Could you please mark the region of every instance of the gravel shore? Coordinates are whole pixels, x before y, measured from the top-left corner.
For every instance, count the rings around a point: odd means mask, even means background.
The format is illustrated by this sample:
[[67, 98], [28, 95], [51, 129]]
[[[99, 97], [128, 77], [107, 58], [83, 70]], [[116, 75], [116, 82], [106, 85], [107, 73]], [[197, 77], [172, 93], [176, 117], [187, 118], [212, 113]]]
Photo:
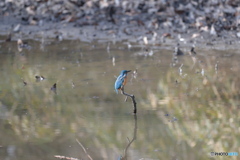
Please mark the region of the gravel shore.
[[109, 41], [126, 41], [131, 43], [156, 46], [171, 45], [176, 45], [179, 43], [182, 45], [190, 46], [194, 45], [198, 47], [212, 47], [220, 49], [233, 48], [238, 48], [240, 33], [239, 27], [240, 23], [240, 1], [234, 0], [230, 0], [222, 1], [218, 0], [202, 1], [193, 1], [181, 0], [177, 1], [169, 0], [171, 1], [160, 0], [156, 1], [152, 0], [147, 1], [121, 0], [110, 1], [102, 0], [91, 0], [87, 1], [81, 0], [23, 0], [16, 1], [10, 0], [0, 1], [0, 34], [5, 35], [11, 34], [11, 40], [25, 39], [54, 38], [58, 40], [69, 39], [78, 39], [82, 41], [90, 42], [96, 40], [104, 42]]

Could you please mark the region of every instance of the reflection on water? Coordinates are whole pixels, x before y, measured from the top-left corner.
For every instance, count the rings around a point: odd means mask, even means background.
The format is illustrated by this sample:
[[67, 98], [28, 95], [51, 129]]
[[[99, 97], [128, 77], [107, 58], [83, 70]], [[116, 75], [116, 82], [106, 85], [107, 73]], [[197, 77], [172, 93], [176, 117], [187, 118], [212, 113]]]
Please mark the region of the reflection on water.
[[130, 147], [134, 140], [135, 141], [137, 137], [137, 116], [138, 115], [134, 114], [134, 128], [133, 126], [134, 129], [133, 134], [133, 138], [130, 140], [128, 137], [128, 143], [124, 150], [124, 151], [123, 155], [118, 158], [121, 160], [127, 160], [128, 159], [128, 155], [127, 155], [129, 147]]
[[[46, 42], [42, 43], [29, 41], [30, 48], [18, 50], [17, 42], [1, 43], [0, 58], [0, 78], [0, 159], [21, 160], [55, 159], [72, 157], [78, 159], [126, 159], [130, 160], [143, 159], [210, 159], [210, 152], [240, 152], [239, 147], [240, 118], [239, 105], [240, 100], [239, 63], [240, 57], [236, 51], [196, 50], [197, 55], [193, 56], [186, 55], [172, 58], [173, 51], [162, 49], [151, 50], [152, 55], [146, 53], [141, 48], [133, 47], [129, 50], [125, 44], [111, 44], [109, 49], [108, 44], [84, 43], [78, 41]], [[119, 72], [124, 69], [135, 71], [129, 74], [129, 83], [125, 86], [125, 91], [135, 95], [138, 109], [137, 118], [132, 113], [132, 104], [131, 100], [124, 102], [125, 97], [120, 94], [116, 94], [114, 90], [114, 83]], [[36, 76], [43, 77], [45, 79], [36, 79]], [[221, 160], [226, 157], [217, 157]], [[55, 82], [57, 87], [53, 90]], [[232, 159], [240, 158], [236, 156]]]

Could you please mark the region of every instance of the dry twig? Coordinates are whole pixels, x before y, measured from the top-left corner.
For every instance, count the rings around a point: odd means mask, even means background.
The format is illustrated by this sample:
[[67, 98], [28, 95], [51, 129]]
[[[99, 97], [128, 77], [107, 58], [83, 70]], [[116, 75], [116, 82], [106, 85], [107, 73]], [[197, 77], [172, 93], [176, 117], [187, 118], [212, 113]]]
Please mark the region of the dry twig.
[[81, 146], [83, 150], [90, 160], [94, 160], [92, 158], [87, 152], [85, 148], [80, 142], [80, 141], [77, 140], [79, 139], [76, 139], [77, 143]]
[[133, 103], [133, 109], [134, 107], [133, 112], [135, 115], [137, 112], [137, 108], [136, 104], [137, 104], [135, 100], [135, 96], [134, 95], [130, 95], [130, 94], [124, 92], [124, 87], [123, 85], [121, 90], [123, 95], [127, 96], [125, 100], [126, 101], [128, 96], [129, 97], [131, 98]]

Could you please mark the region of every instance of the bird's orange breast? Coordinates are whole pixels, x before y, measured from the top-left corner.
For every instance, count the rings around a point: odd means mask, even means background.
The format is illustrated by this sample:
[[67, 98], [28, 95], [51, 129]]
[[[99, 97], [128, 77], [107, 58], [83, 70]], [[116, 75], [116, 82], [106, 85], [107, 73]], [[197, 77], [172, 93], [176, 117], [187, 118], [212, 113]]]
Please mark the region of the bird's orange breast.
[[124, 85], [126, 85], [127, 81], [127, 75], [124, 79], [123, 84]]

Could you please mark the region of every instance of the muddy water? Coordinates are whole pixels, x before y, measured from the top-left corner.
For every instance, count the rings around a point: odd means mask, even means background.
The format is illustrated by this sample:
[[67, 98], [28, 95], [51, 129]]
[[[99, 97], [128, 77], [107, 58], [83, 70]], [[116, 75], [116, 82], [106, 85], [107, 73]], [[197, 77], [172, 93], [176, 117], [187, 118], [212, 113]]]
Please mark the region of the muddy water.
[[[167, 50], [163, 48], [147, 51], [139, 47], [134, 47], [129, 50], [126, 44], [88, 43], [83, 43], [79, 41], [66, 41], [58, 42], [47, 40], [42, 42], [28, 41], [30, 47], [18, 50], [16, 42], [1, 43], [0, 54], [0, 134], [0, 159], [19, 160], [66, 159], [70, 157], [77, 159], [116, 159], [120, 158], [132, 160], [141, 159], [180, 159], [184, 160], [201, 159], [211, 159], [210, 152], [240, 152], [240, 126], [240, 114], [239, 110], [240, 104], [240, 77], [239, 73], [240, 67], [240, 56], [237, 51], [200, 50], [196, 48], [197, 56], [186, 55], [178, 57], [176, 61], [172, 61], [172, 50]], [[114, 92], [114, 83], [119, 73], [122, 69], [132, 70], [128, 77], [128, 81], [125, 91], [135, 95], [137, 103], [137, 116], [132, 115], [133, 110], [131, 100], [124, 102], [125, 97]], [[50, 89], [54, 83], [58, 84], [55, 92]], [[44, 76], [44, 80], [37, 81], [35, 76]], [[222, 160], [227, 157], [217, 157]], [[239, 159], [236, 155], [233, 159]]]

